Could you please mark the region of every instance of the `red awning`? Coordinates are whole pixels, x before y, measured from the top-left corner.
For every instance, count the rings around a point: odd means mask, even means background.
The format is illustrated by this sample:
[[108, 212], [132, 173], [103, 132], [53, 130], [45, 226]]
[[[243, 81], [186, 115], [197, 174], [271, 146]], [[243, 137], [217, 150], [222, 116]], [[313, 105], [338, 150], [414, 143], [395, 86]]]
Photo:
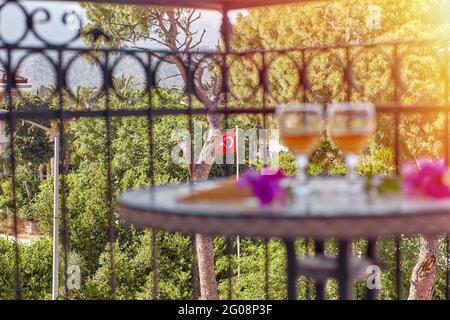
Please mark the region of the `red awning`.
[[85, 2], [101, 2], [106, 3], [129, 4], [154, 5], [163, 6], [170, 6], [192, 8], [218, 10], [232, 10], [274, 5], [280, 4], [297, 3], [315, 1], [313, 0], [108, 0], [91, 0]]

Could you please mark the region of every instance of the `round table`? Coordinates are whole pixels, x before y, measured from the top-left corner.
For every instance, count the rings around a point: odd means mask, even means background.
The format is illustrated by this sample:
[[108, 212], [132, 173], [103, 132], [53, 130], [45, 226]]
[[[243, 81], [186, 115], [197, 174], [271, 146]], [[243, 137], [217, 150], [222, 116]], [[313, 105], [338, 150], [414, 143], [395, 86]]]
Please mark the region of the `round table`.
[[[209, 188], [220, 182], [216, 181], [159, 186], [146, 189], [126, 191], [120, 198], [120, 214], [125, 222], [140, 227], [149, 227], [174, 232], [232, 236], [253, 236], [267, 238], [280, 238], [284, 240], [287, 250], [288, 298], [292, 299], [296, 297], [296, 280], [299, 275], [316, 278], [317, 298], [322, 298], [325, 280], [330, 277], [338, 278], [341, 299], [347, 299], [352, 297], [352, 283], [354, 279], [364, 277], [368, 266], [376, 263], [376, 237], [383, 236], [405, 234], [437, 234], [450, 232], [450, 200], [412, 200], [398, 196], [381, 196], [351, 195], [346, 193], [346, 181], [342, 178], [317, 178], [311, 180], [311, 188], [316, 191], [310, 196], [297, 199], [287, 206], [260, 207], [256, 198], [224, 203], [213, 201], [186, 203], [179, 200], [192, 192]], [[295, 253], [294, 240], [299, 237], [316, 239], [316, 255], [297, 261]], [[360, 237], [369, 238], [368, 255], [363, 258], [356, 258], [351, 256], [351, 240]], [[323, 241], [328, 238], [338, 238], [339, 254], [336, 259], [326, 257], [323, 253]], [[368, 296], [373, 298], [375, 290], [371, 291]]]

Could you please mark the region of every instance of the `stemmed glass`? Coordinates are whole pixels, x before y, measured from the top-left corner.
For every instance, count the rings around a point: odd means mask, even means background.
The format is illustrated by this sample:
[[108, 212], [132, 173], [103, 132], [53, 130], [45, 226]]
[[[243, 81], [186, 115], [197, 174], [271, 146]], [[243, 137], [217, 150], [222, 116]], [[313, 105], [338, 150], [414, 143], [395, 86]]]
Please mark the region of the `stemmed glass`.
[[308, 185], [308, 175], [306, 171], [308, 164], [310, 155], [318, 145], [323, 127], [323, 107], [319, 104], [285, 104], [277, 106], [276, 111], [276, 116], [278, 120], [281, 140], [290, 150], [295, 155], [297, 171], [296, 178], [297, 182], [294, 191], [297, 195], [302, 195], [310, 193]]
[[370, 136], [375, 131], [375, 109], [373, 105], [369, 103], [337, 103], [328, 105], [327, 115], [328, 121], [328, 131], [333, 141], [345, 156], [345, 162], [347, 169], [347, 176], [350, 192], [359, 192], [361, 189], [358, 183], [358, 177], [355, 169], [358, 161], [358, 154], [363, 151]]

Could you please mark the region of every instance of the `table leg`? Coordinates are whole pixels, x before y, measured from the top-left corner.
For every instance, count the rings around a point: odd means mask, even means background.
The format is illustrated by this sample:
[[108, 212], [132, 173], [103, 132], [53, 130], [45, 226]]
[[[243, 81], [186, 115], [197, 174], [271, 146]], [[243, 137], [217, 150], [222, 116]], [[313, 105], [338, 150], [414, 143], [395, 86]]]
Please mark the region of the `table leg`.
[[[320, 279], [316, 279], [315, 282], [315, 291], [316, 297], [315, 295], [316, 300], [324, 300], [325, 296], [325, 282]], [[316, 255], [320, 255], [324, 254], [324, 247], [325, 245], [323, 240], [317, 240], [319, 241], [315, 241], [315, 253]]]
[[[311, 297], [310, 278], [306, 277], [305, 276], [306, 292], [306, 300], [312, 300]], [[305, 248], [306, 252], [305, 256], [308, 257], [310, 254], [310, 248], [309, 250], [310, 244], [310, 240], [311, 239], [307, 238], [305, 240]]]
[[286, 239], [284, 240], [287, 252], [287, 289], [288, 297], [287, 295], [288, 300], [297, 300], [297, 285], [296, 287], [297, 279], [297, 259], [295, 251], [295, 247], [294, 240], [290, 239]]
[[353, 280], [351, 276], [349, 271], [350, 263], [352, 252], [351, 248], [352, 242], [348, 240], [339, 240], [339, 245], [338, 268], [338, 274], [337, 278], [339, 286], [339, 298], [342, 300], [348, 300], [352, 299], [353, 295]]

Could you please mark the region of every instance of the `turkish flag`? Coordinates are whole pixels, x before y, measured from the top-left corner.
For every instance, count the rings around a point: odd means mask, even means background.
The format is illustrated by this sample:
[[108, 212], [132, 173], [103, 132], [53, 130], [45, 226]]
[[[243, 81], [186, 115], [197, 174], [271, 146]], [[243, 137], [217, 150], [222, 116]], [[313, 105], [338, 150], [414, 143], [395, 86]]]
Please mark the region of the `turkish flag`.
[[225, 133], [227, 134], [222, 135], [220, 144], [216, 150], [216, 155], [222, 155], [236, 152], [236, 130], [232, 130], [234, 131], [229, 131]]

